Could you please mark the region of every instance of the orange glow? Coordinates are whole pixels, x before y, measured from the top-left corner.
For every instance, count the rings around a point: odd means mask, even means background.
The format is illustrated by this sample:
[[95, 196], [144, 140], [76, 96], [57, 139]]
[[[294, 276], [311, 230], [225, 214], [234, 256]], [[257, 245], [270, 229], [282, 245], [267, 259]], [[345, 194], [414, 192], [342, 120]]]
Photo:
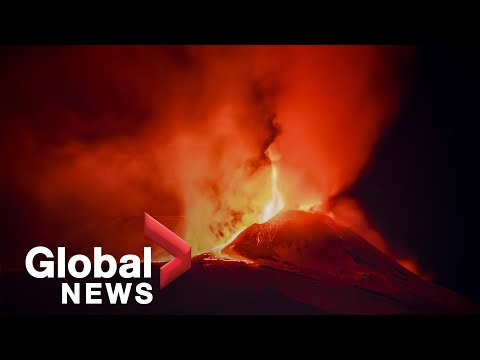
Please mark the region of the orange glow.
[[[54, 228], [78, 232], [102, 219], [130, 218], [147, 212], [153, 215], [182, 217], [182, 225], [175, 231], [191, 244], [193, 255], [208, 251], [226, 243], [251, 224], [266, 221], [283, 209], [315, 211], [353, 184], [367, 163], [382, 132], [394, 115], [405, 78], [403, 69], [413, 49], [407, 47], [369, 46], [137, 46], [86, 47], [35, 48], [19, 55], [26, 63], [34, 52], [38, 71], [19, 68], [8, 73], [12, 87], [4, 96], [22, 95], [22, 103], [31, 103], [30, 107], [25, 106], [24, 121], [10, 121], [12, 135], [3, 145], [8, 153], [15, 153], [21, 167], [12, 161], [7, 173], [16, 173], [15, 186], [22, 186], [26, 196], [56, 222]], [[143, 238], [104, 236], [91, 239], [115, 256], [130, 252], [133, 244], [141, 248]], [[7, 99], [2, 109], [5, 119], [19, 102]], [[50, 246], [59, 236], [49, 236], [45, 245]], [[82, 252], [84, 244], [78, 244], [79, 248], [71, 251]], [[13, 81], [22, 74], [23, 82]]]
[[282, 196], [278, 189], [277, 183], [278, 179], [277, 170], [276, 166], [272, 163], [271, 169], [272, 197], [270, 201], [266, 205], [263, 210], [263, 212], [260, 218], [260, 223], [266, 222], [276, 215], [284, 208], [284, 204]]
[[420, 268], [417, 262], [412, 259], [401, 259], [396, 261], [401, 265], [410, 271], [421, 277], [422, 279], [427, 280], [432, 280], [433, 276], [430, 274], [426, 272], [421, 269]]
[[419, 272], [416, 264], [413, 260], [405, 259], [403, 260], [397, 260], [399, 261], [397, 262], [410, 271], [416, 274], [420, 273]]

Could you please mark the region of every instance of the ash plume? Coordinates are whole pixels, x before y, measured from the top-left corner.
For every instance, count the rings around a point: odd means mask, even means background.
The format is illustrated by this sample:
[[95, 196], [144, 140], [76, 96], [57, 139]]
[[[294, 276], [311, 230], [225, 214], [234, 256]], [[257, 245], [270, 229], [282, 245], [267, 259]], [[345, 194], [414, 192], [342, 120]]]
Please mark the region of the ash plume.
[[[326, 199], [352, 184], [367, 162], [376, 142], [396, 110], [411, 49], [402, 47], [344, 46], [107, 46], [1, 47], [0, 115], [2, 119], [1, 146], [5, 197], [10, 219], [9, 239], [4, 247], [5, 258], [22, 260], [21, 253], [37, 241], [43, 241], [46, 246], [64, 245], [69, 233], [78, 231], [99, 219], [137, 216], [145, 211], [155, 215], [177, 215], [186, 218], [182, 234], [192, 245], [193, 253], [206, 251], [224, 241], [236, 230], [239, 222], [254, 221], [249, 215], [259, 210], [268, 199], [268, 158], [264, 151], [274, 143], [282, 157], [279, 166], [279, 185], [288, 206], [295, 207], [299, 199], [314, 197]], [[105, 237], [102, 244], [107, 252], [114, 254], [144, 240], [140, 237], [119, 243], [117, 238]], [[20, 227], [19, 220], [29, 217], [30, 228]], [[66, 245], [74, 249], [83, 245], [72, 241]], [[44, 239], [35, 239], [35, 234], [43, 234]]]

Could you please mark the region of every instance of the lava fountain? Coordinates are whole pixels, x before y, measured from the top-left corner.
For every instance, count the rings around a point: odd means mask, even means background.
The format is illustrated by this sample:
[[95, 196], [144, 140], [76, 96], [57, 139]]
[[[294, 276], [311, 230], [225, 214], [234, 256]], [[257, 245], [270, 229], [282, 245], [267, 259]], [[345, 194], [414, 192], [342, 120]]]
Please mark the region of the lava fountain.
[[266, 222], [279, 213], [284, 207], [284, 202], [281, 194], [278, 188], [278, 171], [276, 166], [273, 163], [271, 166], [271, 185], [272, 197], [270, 201], [266, 204], [260, 217], [259, 222], [262, 223]]
[[256, 221], [249, 223], [246, 221], [242, 223], [239, 229], [232, 235], [228, 241], [212, 249], [211, 252], [216, 253], [216, 255], [223, 257], [220, 251], [226, 246], [236, 239], [238, 235], [254, 223], [262, 224], [267, 222], [282, 211], [285, 207], [284, 199], [279, 189], [278, 182], [278, 169], [276, 164], [272, 159], [272, 158], [278, 161], [279, 157], [277, 153], [276, 155], [270, 147], [266, 152], [266, 154], [269, 158], [270, 162], [270, 196], [263, 208], [260, 214], [256, 214], [253, 218], [256, 218]]

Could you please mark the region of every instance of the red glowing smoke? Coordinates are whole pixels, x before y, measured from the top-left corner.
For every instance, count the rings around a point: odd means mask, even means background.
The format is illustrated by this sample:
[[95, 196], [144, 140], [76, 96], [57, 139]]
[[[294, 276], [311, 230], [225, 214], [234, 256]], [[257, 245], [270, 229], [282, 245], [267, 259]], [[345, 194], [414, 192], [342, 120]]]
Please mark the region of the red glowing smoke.
[[[205, 251], [225, 241], [242, 226], [253, 222], [270, 196], [270, 161], [264, 151], [273, 143], [278, 155], [278, 186], [284, 198], [286, 208], [296, 208], [308, 203], [324, 202], [352, 184], [366, 164], [383, 129], [391, 119], [397, 107], [411, 50], [403, 47], [347, 46], [168, 46], [89, 46], [85, 47], [2, 47], [0, 114], [3, 120], [2, 153], [10, 205], [20, 200], [22, 204], [12, 210], [15, 214], [32, 216], [33, 229], [17, 230], [8, 251], [13, 253], [17, 245], [26, 248], [39, 239], [31, 239], [34, 233], [50, 234], [41, 240], [47, 245], [59, 243], [66, 232], [71, 233], [103, 218], [137, 216], [146, 211], [153, 215], [181, 215], [185, 217], [185, 227], [181, 235], [191, 243], [193, 253]], [[120, 252], [138, 240], [105, 237], [99, 240], [109, 253]]]

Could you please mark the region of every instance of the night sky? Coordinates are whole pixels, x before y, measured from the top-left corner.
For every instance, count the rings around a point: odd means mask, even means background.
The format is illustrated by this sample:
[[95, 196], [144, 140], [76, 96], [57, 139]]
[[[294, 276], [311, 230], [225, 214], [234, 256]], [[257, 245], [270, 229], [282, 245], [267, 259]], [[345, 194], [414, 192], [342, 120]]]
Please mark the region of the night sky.
[[422, 46], [417, 49], [414, 74], [407, 89], [406, 96], [393, 123], [380, 142], [370, 165], [352, 190], [359, 199], [374, 223], [397, 251], [405, 251], [416, 254], [420, 267], [432, 272], [437, 282], [475, 300], [480, 302], [479, 274], [479, 236], [478, 229], [479, 205], [478, 186], [479, 182], [478, 159], [479, 82], [480, 78], [478, 49], [474, 48], [446, 46]]

